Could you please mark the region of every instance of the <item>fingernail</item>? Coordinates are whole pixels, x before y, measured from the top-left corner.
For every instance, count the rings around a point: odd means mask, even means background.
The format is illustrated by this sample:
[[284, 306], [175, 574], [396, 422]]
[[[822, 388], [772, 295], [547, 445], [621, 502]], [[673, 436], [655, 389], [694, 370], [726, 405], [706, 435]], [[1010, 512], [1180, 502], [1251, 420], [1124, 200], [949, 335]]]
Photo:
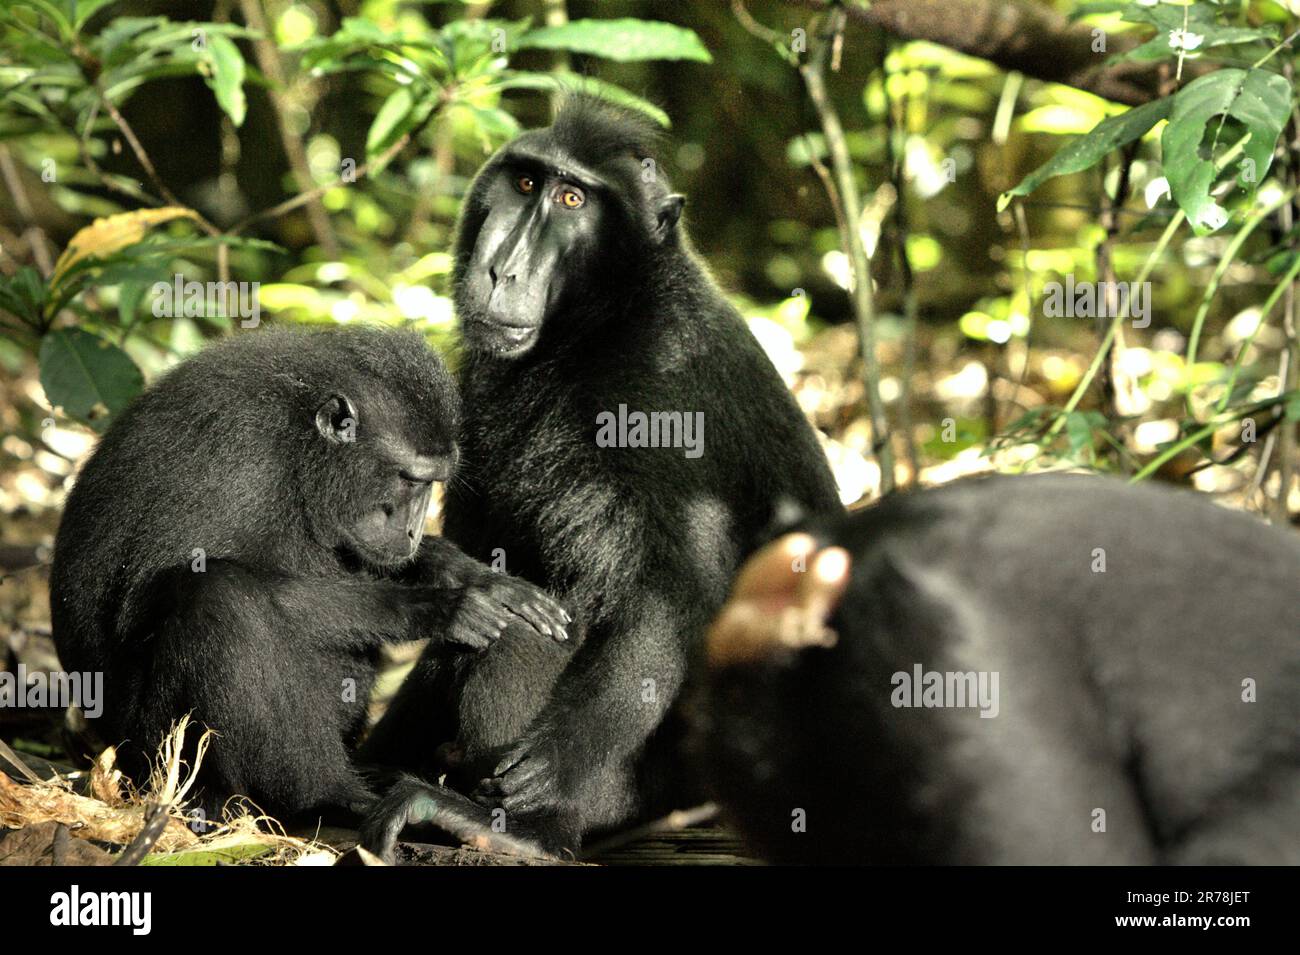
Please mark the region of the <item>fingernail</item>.
[[827, 583], [837, 583], [847, 575], [849, 570], [849, 557], [846, 551], [837, 547], [825, 550], [817, 557], [814, 566], [814, 571], [818, 579]]

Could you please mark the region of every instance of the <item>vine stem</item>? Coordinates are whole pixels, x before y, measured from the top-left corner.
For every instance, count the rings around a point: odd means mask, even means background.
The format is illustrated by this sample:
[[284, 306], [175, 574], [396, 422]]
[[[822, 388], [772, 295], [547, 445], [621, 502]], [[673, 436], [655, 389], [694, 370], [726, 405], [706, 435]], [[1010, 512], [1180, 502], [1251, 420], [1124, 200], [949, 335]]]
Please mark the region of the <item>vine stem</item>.
[[1252, 64], [1249, 69], [1257, 69], [1269, 60], [1283, 49], [1289, 47], [1300, 35], [1300, 29], [1298, 29], [1289, 36], [1283, 40], [1266, 54]]
[[1225, 425], [1245, 418], [1260, 411], [1277, 406], [1292, 396], [1285, 393], [1211, 420], [1199, 429], [1167, 447], [1132, 477], [1128, 483], [1138, 483], [1157, 471], [1162, 465], [1186, 449], [1192, 447]]
[[1220, 399], [1217, 410], [1220, 414], [1225, 411], [1241, 367], [1245, 355], [1251, 346], [1259, 330], [1265, 323], [1270, 313], [1300, 274], [1300, 254], [1298, 254], [1287, 271], [1282, 277], [1262, 306], [1259, 320], [1241, 345], [1229, 376], [1226, 388]]
[[[1220, 258], [1204, 293], [1190, 332], [1184, 365], [1190, 372], [1197, 359], [1200, 338], [1209, 310], [1223, 278], [1247, 239], [1261, 223], [1295, 195], [1296, 189], [1290, 189], [1275, 200], [1262, 207], [1249, 217], [1231, 241]], [[1191, 392], [1189, 388], [1186, 399], [1188, 413], [1194, 416]]]

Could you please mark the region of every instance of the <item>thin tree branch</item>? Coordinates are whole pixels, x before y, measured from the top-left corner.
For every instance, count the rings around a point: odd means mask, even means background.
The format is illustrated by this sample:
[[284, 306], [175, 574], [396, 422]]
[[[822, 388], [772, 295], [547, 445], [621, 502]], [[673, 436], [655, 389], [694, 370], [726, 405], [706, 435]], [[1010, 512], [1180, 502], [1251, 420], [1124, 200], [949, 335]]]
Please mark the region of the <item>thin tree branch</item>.
[[[907, 99], [904, 93], [896, 103], [889, 93], [888, 73], [882, 60], [881, 71], [883, 77], [882, 88], [885, 92], [884, 131], [887, 163], [891, 182], [896, 193], [892, 219], [893, 244], [899, 267], [903, 296], [904, 349], [898, 409], [898, 422], [903, 438], [908, 467], [908, 484], [914, 485], [919, 481], [920, 461], [913, 428], [912, 404], [913, 396], [912, 384], [918, 357], [918, 320], [919, 298], [907, 243], [910, 233], [910, 225], [906, 201], [904, 173], [904, 151], [899, 149], [897, 140], [901, 130], [905, 145]], [[897, 121], [894, 115], [896, 105], [899, 113]]]
[[[272, 207], [253, 214], [240, 221], [227, 231], [232, 235], [238, 235], [251, 225], [262, 220], [279, 217], [305, 204], [319, 199], [325, 192], [363, 178], [371, 168], [377, 166], [382, 167], [405, 148], [422, 126], [408, 132], [377, 156], [358, 167], [350, 180], [341, 176], [330, 182], [313, 188]], [[439, 111], [435, 109], [431, 116]]]
[[894, 462], [887, 421], [879, 387], [879, 368], [875, 345], [875, 308], [870, 259], [860, 233], [861, 202], [843, 128], [826, 89], [824, 75], [829, 55], [842, 34], [846, 20], [844, 11], [837, 7], [828, 15], [811, 48], [808, 62], [799, 68], [811, 102], [819, 117], [834, 175], [834, 191], [839, 196], [845, 231], [844, 242], [852, 270], [852, 300], [863, 363], [863, 376], [871, 430], [873, 451], [880, 468], [882, 494], [893, 492], [895, 485]]
[[[1290, 518], [1289, 499], [1300, 450], [1297, 446], [1297, 430], [1300, 426], [1293, 420], [1284, 420], [1284, 425], [1277, 433], [1276, 443], [1277, 457], [1275, 465], [1279, 482], [1277, 494], [1268, 504], [1267, 512], [1271, 523], [1288, 524]], [[1300, 387], [1300, 296], [1297, 292], [1296, 282], [1292, 281], [1287, 288], [1281, 323], [1284, 337], [1279, 364], [1279, 394], [1294, 392]], [[1300, 110], [1293, 110], [1289, 128], [1291, 149], [1287, 150], [1287, 177], [1292, 191], [1300, 187], [1300, 155], [1295, 148], [1300, 136]], [[1294, 198], [1283, 204], [1278, 221], [1285, 235], [1291, 234], [1296, 222], [1297, 203]], [[1292, 252], [1300, 256], [1300, 245], [1293, 235], [1291, 243]], [[1294, 83], [1294, 69], [1287, 63], [1286, 74]], [[1261, 325], [1266, 316], [1261, 315]], [[1283, 414], [1281, 409], [1274, 413]]]
[[[841, 8], [854, 23], [883, 30], [903, 40], [926, 40], [990, 62], [1007, 71], [1019, 71], [1038, 80], [1057, 82], [1087, 91], [1119, 103], [1138, 105], [1159, 97], [1162, 83], [1171, 75], [1168, 64], [1108, 63], [1109, 57], [1133, 48], [1141, 42], [1135, 34], [1105, 35], [1105, 50], [1096, 50], [1097, 38], [1091, 25], [1073, 23], [1048, 6], [1016, 0], [876, 0], [869, 6], [835, 0], [786, 0], [793, 5], [819, 11]], [[1214, 67], [1203, 63], [1188, 63], [1183, 70], [1186, 79], [1194, 78]]]
[[24, 235], [42, 275], [49, 276], [53, 269], [53, 259], [45, 232], [36, 221], [35, 215], [22, 183], [21, 177], [7, 146], [0, 144], [0, 175], [13, 199], [15, 210], [19, 218], [28, 225]]
[[289, 121], [289, 108], [284, 93], [287, 82], [278, 49], [269, 34], [259, 0], [239, 0], [245, 23], [258, 34], [253, 41], [254, 51], [260, 68], [269, 80], [268, 94], [276, 119], [282, 145], [299, 188], [308, 197], [305, 201], [308, 219], [318, 244], [329, 258], [338, 259], [340, 248], [319, 193], [314, 192], [311, 171], [303, 143]]

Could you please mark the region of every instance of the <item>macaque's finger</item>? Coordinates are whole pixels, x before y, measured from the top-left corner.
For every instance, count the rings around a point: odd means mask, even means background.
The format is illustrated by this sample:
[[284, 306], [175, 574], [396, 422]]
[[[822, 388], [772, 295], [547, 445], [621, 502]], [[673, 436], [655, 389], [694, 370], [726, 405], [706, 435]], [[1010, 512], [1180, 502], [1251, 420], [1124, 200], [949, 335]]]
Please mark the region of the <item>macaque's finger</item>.
[[811, 535], [804, 533], [793, 533], [781, 537], [767, 545], [745, 562], [732, 585], [732, 600], [739, 598], [756, 600], [764, 596], [787, 598], [793, 593], [802, 574], [798, 568], [807, 566], [810, 556], [817, 550], [817, 543]]
[[847, 586], [852, 562], [847, 551], [836, 546], [816, 552], [816, 542], [807, 534], [794, 534], [775, 541], [748, 561], [739, 573], [731, 596], [712, 626], [707, 642], [709, 662], [717, 666], [770, 659], [789, 649], [833, 645], [836, 634], [825, 625]]

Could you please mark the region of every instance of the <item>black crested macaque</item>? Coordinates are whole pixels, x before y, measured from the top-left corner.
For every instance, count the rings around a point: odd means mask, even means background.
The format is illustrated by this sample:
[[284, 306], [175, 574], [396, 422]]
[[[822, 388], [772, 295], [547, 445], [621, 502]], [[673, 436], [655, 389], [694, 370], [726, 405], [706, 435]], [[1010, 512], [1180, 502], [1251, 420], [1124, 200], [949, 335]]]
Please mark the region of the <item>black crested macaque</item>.
[[561, 597], [574, 620], [570, 647], [505, 637], [477, 659], [446, 660], [438, 647], [428, 649], [363, 750], [368, 760], [404, 764], [431, 780], [444, 771], [458, 793], [407, 781], [387, 798], [363, 834], [369, 846], [384, 852], [407, 821], [433, 821], [456, 834], [486, 824], [554, 851], [577, 848], [584, 838], [689, 800], [678, 743], [680, 723], [671, 710], [709, 621], [722, 603], [739, 560], [785, 497], [812, 513], [841, 513], [836, 486], [815, 434], [757, 342], [696, 257], [678, 223], [684, 200], [672, 192], [654, 161], [654, 131], [642, 118], [588, 97], [572, 97], [549, 128], [525, 133], [494, 155], [479, 173], [464, 206], [455, 249], [455, 299], [467, 354], [460, 374], [466, 414], [461, 433], [466, 479], [449, 488], [444, 533], [479, 560], [503, 559], [507, 569]]
[[792, 863], [1192, 864], [1300, 863], [1300, 537], [1183, 492], [1074, 475], [980, 479], [893, 498], [837, 521], [812, 521], [805, 532], [781, 538], [747, 563], [708, 639], [709, 677], [692, 710], [699, 721], [692, 739], [704, 775], [742, 834], [767, 859]]
[[201, 764], [201, 807], [214, 819], [229, 795], [248, 795], [264, 810], [288, 817], [324, 808], [363, 812], [375, 797], [352, 765], [348, 750], [361, 732], [380, 645], [428, 636], [454, 654], [483, 649], [513, 620], [563, 639], [565, 611], [534, 586], [479, 565], [442, 539], [421, 540], [432, 483], [447, 480], [455, 462], [459, 404], [451, 374], [416, 333], [357, 328], [315, 332], [271, 330], [238, 336], [208, 347], [161, 378], [113, 422], [69, 496], [56, 542], [52, 574], [53, 635], [65, 669], [104, 672], [105, 704], [98, 735], [119, 745], [120, 765], [139, 781], [172, 722], [186, 713], [219, 733]]

